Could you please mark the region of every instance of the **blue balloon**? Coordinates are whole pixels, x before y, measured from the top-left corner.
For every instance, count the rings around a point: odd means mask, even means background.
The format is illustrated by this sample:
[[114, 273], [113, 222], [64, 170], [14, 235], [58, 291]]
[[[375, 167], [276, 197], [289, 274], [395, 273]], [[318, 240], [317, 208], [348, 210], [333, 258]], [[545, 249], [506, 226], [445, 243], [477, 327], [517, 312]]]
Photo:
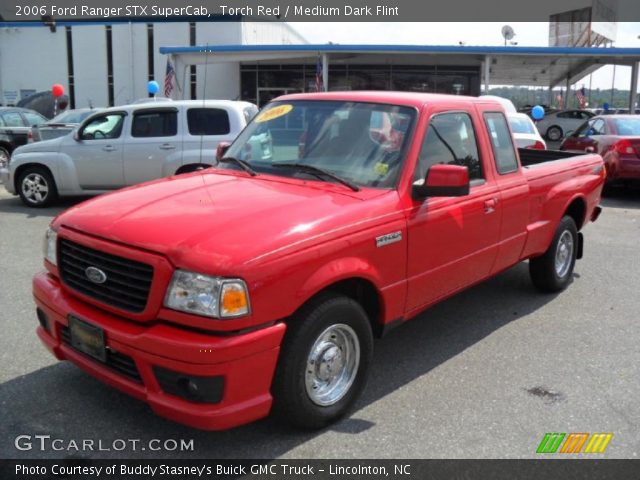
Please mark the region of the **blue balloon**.
[[606, 102], [604, 103], [603, 104], [603, 109], [606, 111], [608, 111], [610, 107], [610, 105]]
[[533, 119], [536, 120], [541, 120], [544, 116], [545, 112], [543, 107], [539, 105], [537, 105], [532, 108], [531, 113]]
[[149, 81], [147, 86], [149, 94], [155, 95], [159, 90], [159, 86], [158, 82], [154, 81]]

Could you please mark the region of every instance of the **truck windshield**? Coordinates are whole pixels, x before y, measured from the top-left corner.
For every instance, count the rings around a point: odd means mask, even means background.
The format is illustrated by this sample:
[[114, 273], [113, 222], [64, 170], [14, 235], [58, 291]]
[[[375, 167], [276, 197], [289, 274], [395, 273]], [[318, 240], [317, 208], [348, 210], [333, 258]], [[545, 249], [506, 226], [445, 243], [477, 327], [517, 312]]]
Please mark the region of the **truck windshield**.
[[[394, 188], [401, 170], [416, 114], [414, 109], [401, 106], [339, 101], [315, 101], [282, 101], [269, 104], [259, 113], [228, 150], [224, 156], [244, 161], [256, 172], [291, 177], [335, 182], [347, 185], [377, 188]], [[217, 168], [238, 169], [237, 162], [221, 162]], [[318, 168], [332, 175], [319, 175]]]

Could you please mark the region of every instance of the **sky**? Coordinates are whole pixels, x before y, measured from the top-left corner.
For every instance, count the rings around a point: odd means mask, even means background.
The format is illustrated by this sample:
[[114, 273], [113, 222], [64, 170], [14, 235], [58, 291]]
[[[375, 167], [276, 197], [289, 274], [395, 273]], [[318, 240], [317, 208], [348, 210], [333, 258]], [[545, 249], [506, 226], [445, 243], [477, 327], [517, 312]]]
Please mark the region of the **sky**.
[[[443, 23], [357, 22], [350, 23], [344, 22], [299, 22], [290, 24], [311, 43], [370, 44], [382, 43], [389, 44], [411, 44], [456, 45], [463, 41], [466, 45], [487, 46], [503, 45], [504, 41], [500, 31], [505, 22], [457, 22]], [[513, 40], [520, 46], [548, 46], [548, 22], [509, 22], [516, 34]], [[619, 22], [617, 26], [617, 38], [613, 45], [617, 47], [633, 47], [640, 48], [640, 22]], [[592, 88], [611, 89], [613, 81], [613, 66], [605, 66], [594, 73], [591, 82]], [[630, 85], [631, 67], [619, 66], [615, 70], [615, 88], [628, 90]], [[590, 79], [587, 77], [576, 84], [589, 88]]]

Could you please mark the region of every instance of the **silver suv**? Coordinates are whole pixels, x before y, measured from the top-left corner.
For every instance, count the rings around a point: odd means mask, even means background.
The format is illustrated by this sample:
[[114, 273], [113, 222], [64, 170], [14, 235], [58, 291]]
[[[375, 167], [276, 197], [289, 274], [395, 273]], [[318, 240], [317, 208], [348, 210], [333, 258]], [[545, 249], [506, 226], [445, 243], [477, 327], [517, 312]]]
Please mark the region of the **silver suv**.
[[[150, 180], [209, 167], [215, 162], [216, 148], [220, 142], [232, 142], [258, 111], [256, 106], [248, 102], [217, 100], [154, 102], [108, 108], [88, 117], [76, 130], [62, 137], [23, 146], [15, 150], [8, 166], [0, 170], [0, 178], [10, 193], [19, 195], [24, 203], [31, 207], [43, 207], [55, 201], [58, 196], [97, 194]], [[271, 156], [271, 140], [265, 137], [252, 146], [252, 156], [267, 158]]]

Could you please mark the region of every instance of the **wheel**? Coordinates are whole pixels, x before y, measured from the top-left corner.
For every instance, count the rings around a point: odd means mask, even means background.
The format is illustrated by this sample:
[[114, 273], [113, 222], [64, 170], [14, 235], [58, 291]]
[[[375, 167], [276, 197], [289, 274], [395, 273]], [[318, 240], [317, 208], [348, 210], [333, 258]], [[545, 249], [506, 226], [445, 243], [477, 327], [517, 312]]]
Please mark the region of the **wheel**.
[[563, 130], [558, 126], [552, 126], [547, 130], [546, 135], [547, 139], [551, 141], [558, 141], [562, 139], [563, 137]]
[[38, 208], [48, 206], [56, 200], [58, 195], [56, 185], [51, 175], [45, 168], [36, 166], [32, 167], [28, 167], [20, 173], [17, 183], [17, 190], [23, 202], [28, 206]]
[[4, 147], [0, 146], [0, 168], [3, 168], [7, 166], [10, 159], [10, 152]]
[[284, 340], [272, 389], [274, 400], [274, 411], [283, 419], [294, 426], [308, 428], [320, 428], [338, 419], [348, 412], [364, 388], [372, 359], [373, 337], [367, 314], [357, 302], [345, 296], [324, 293], [302, 308], [291, 320]]
[[542, 256], [531, 259], [529, 263], [530, 276], [536, 288], [545, 292], [557, 292], [566, 288], [571, 280], [577, 254], [578, 236], [576, 225], [573, 219], [568, 216], [564, 216], [561, 220], [552, 242], [548, 249]]

